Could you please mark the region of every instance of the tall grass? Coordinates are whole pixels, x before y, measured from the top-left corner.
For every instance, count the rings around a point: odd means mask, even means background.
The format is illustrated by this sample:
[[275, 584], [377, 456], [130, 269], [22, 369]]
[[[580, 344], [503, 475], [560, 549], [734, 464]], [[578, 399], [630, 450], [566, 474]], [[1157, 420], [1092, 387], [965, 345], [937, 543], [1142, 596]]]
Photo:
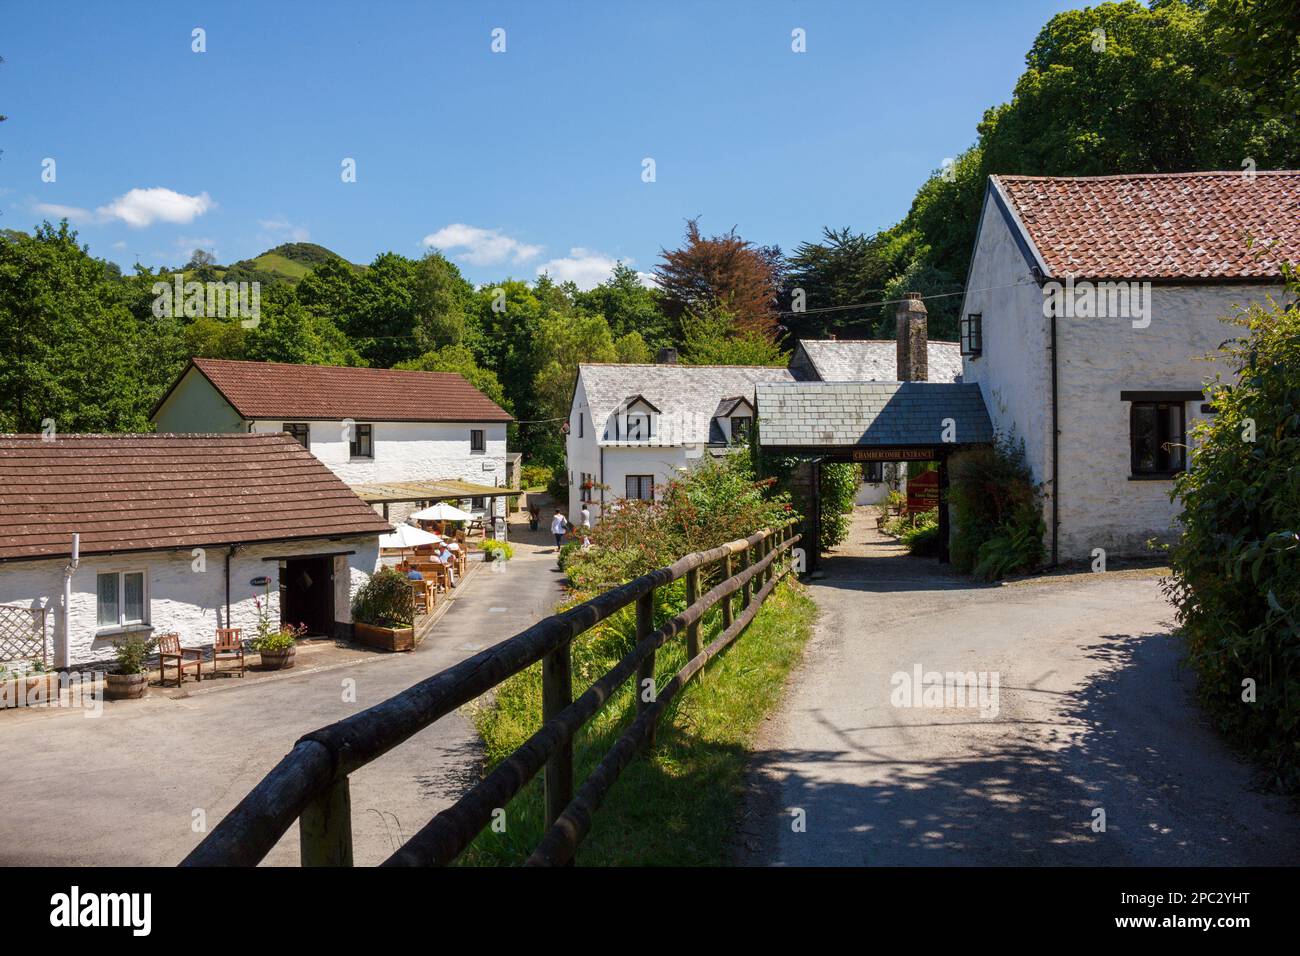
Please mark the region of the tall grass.
[[[575, 859], [579, 865], [718, 865], [725, 864], [739, 809], [748, 752], [760, 721], [778, 705], [787, 675], [800, 658], [817, 611], [801, 585], [790, 579], [777, 587], [746, 630], [675, 697], [660, 720], [655, 750], [634, 760], [611, 789]], [[541, 667], [537, 664], [500, 685], [493, 702], [473, 710], [472, 717], [486, 745], [489, 771], [541, 726]], [[542, 773], [506, 807], [504, 832], [484, 831], [463, 855], [461, 865], [515, 865], [524, 861], [544, 833]], [[573, 643], [572, 666], [575, 698], [635, 645], [635, 615], [629, 607]], [[578, 734], [575, 743], [575, 791], [636, 715], [631, 679]], [[661, 686], [686, 663], [684, 638], [677, 638], [656, 652], [656, 685]], [[661, 600], [655, 618], [660, 623], [685, 607], [680, 581]], [[701, 629], [701, 647], [721, 630], [719, 610], [708, 614]]]

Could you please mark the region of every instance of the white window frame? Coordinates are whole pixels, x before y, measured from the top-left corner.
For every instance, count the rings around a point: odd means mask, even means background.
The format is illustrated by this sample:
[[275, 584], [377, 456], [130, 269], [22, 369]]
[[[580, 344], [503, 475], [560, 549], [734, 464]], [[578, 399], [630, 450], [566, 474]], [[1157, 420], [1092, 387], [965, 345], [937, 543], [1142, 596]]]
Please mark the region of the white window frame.
[[[96, 572], [96, 628], [98, 632], [107, 632], [149, 627], [151, 622], [150, 582], [147, 568], [130, 568], [119, 571]], [[116, 623], [100, 623], [99, 578], [110, 575], [116, 576], [117, 582], [118, 619]], [[142, 618], [138, 620], [126, 620], [124, 576], [138, 573], [142, 579]]]

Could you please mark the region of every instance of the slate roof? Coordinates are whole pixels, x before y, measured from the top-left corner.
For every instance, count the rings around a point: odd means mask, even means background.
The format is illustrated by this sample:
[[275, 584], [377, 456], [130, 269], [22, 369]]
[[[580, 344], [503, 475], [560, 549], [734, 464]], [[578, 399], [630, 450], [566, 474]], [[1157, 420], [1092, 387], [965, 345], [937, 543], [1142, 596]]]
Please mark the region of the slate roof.
[[[799, 340], [800, 345], [822, 381], [881, 381], [888, 382], [897, 381], [897, 344], [894, 339], [884, 340]], [[959, 342], [928, 341], [927, 345], [928, 381], [952, 382], [961, 381], [962, 361]]]
[[513, 417], [456, 373], [304, 365], [196, 358], [191, 361], [244, 419], [329, 420], [440, 422], [510, 422]]
[[[752, 397], [756, 382], [791, 382], [794, 378], [786, 368], [739, 366], [694, 366], [670, 364], [610, 364], [581, 364], [579, 368], [598, 441], [602, 446], [706, 444], [722, 439], [720, 431], [711, 432], [712, 414], [724, 398], [739, 396]], [[658, 432], [650, 441], [630, 442], [614, 440], [612, 417], [626, 397], [638, 393], [659, 409]]]
[[756, 390], [761, 441], [764, 447], [823, 446], [941, 445], [945, 417], [955, 421], [954, 439], [958, 444], [990, 442], [995, 435], [977, 384], [927, 382], [859, 383], [798, 382], [787, 384], [760, 384]]
[[1272, 279], [1280, 277], [1279, 261], [1300, 262], [1300, 170], [1257, 171], [1251, 179], [1239, 171], [1062, 178], [1010, 176], [993, 176], [993, 183], [1006, 196], [1052, 276], [1106, 279]]
[[0, 435], [0, 560], [70, 556], [72, 532], [80, 532], [82, 555], [387, 533], [391, 526], [362, 501], [336, 475], [287, 434], [231, 434], [182, 434], [65, 435], [51, 441], [39, 435]]

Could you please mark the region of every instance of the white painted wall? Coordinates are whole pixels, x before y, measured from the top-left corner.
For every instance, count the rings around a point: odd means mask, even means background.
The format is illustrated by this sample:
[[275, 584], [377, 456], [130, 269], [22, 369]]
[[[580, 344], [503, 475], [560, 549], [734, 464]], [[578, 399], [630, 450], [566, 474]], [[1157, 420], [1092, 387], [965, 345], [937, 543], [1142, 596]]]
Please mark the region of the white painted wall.
[[[1179, 506], [1168, 499], [1173, 480], [1130, 480], [1129, 403], [1120, 400], [1121, 390], [1196, 390], [1216, 373], [1216, 365], [1202, 360], [1235, 332], [1221, 320], [1238, 306], [1282, 293], [1278, 287], [1240, 285], [1153, 286], [1150, 327], [1135, 330], [1131, 318], [1057, 318], [1060, 473], [1060, 560], [1089, 560], [1094, 548], [1103, 548], [1110, 557], [1148, 554], [1147, 540], [1172, 538]], [[1050, 320], [1043, 313], [1043, 294], [995, 203], [986, 203], [962, 312], [983, 314], [983, 355], [963, 360], [963, 380], [978, 383], [996, 430], [1024, 439], [1028, 463], [1036, 481], [1045, 485], [1044, 517], [1050, 539], [1051, 420]], [[1190, 401], [1184, 408], [1189, 432], [1202, 404]]]
[[[441, 479], [456, 479], [481, 485], [506, 487], [506, 425], [502, 423], [448, 423], [356, 422], [373, 425], [374, 459], [351, 459], [348, 434], [342, 421], [309, 421], [310, 451], [350, 486], [391, 481], [427, 481]], [[417, 508], [415, 502], [389, 505], [389, 520], [400, 521]], [[254, 432], [281, 432], [289, 419], [282, 421], [257, 421], [250, 424]], [[485, 433], [485, 451], [470, 452], [470, 429], [482, 429]], [[496, 500], [495, 516], [505, 517], [506, 497], [501, 495]]]
[[[1222, 320], [1241, 306], [1283, 293], [1281, 287], [1221, 286], [1153, 286], [1150, 327], [1137, 330], [1128, 318], [1058, 318], [1061, 482], [1060, 493], [1060, 545], [1062, 560], [1087, 559], [1095, 547], [1104, 549], [1108, 556], [1148, 554], [1147, 539], [1170, 540], [1175, 534], [1179, 504], [1169, 499], [1174, 480], [1130, 480], [1130, 403], [1119, 400], [1121, 390], [1197, 390], [1217, 372], [1230, 379], [1231, 371], [1221, 360], [1206, 361], [1223, 341], [1240, 333], [1240, 329]], [[1183, 405], [1189, 434], [1196, 419], [1202, 416], [1199, 401]]]
[[[97, 627], [97, 574], [118, 571], [145, 571], [150, 635], [176, 631], [186, 647], [211, 646], [225, 613], [224, 546], [205, 549], [204, 571], [195, 570], [195, 557], [188, 551], [83, 557], [73, 577], [68, 665], [79, 666], [111, 660], [120, 631]], [[231, 626], [242, 628], [245, 640], [255, 636], [258, 620], [254, 597], [265, 597], [265, 589], [250, 587], [249, 580], [263, 575], [271, 578], [269, 614], [272, 622], [279, 622], [279, 565], [265, 557], [308, 555], [349, 550], [355, 554], [335, 557], [335, 621], [349, 624], [352, 597], [378, 566], [378, 537], [326, 541], [274, 542], [249, 546], [239, 551], [231, 561]], [[8, 562], [0, 566], [0, 604], [48, 608], [47, 621], [51, 649], [57, 646], [56, 637], [62, 625], [62, 581], [66, 559]]]

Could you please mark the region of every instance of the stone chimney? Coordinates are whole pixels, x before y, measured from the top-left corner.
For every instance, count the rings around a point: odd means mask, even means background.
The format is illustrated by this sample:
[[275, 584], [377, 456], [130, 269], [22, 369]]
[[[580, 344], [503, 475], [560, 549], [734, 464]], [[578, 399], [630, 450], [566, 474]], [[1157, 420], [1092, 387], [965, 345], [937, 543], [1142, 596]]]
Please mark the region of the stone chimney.
[[655, 360], [656, 364], [669, 365], [674, 365], [678, 363], [678, 352], [677, 348], [665, 347], [659, 350]]
[[928, 314], [919, 292], [910, 292], [904, 301], [898, 304], [896, 312], [897, 358], [897, 376], [899, 381], [926, 381], [928, 377]]

